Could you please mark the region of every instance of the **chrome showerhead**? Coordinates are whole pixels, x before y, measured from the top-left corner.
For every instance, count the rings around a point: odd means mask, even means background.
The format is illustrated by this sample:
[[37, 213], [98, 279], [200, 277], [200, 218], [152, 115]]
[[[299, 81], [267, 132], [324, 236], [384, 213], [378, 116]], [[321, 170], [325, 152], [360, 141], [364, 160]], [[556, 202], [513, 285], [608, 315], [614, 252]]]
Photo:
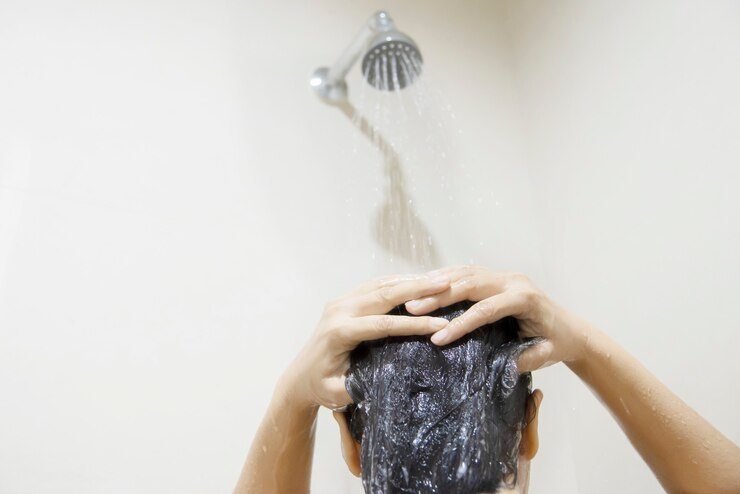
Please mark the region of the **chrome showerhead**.
[[423, 60], [417, 45], [411, 38], [398, 31], [389, 31], [375, 36], [363, 58], [362, 65], [362, 71], [366, 81], [374, 87], [381, 90], [399, 90], [414, 82], [421, 72]]
[[363, 75], [369, 84], [378, 89], [385, 90], [399, 90], [414, 82], [420, 73], [423, 62], [419, 48], [411, 38], [397, 30], [390, 16], [383, 10], [373, 15], [333, 67], [321, 67], [314, 72], [310, 82], [320, 96], [326, 101], [336, 103], [346, 100], [347, 96], [346, 74], [358, 58], [363, 54], [362, 67]]

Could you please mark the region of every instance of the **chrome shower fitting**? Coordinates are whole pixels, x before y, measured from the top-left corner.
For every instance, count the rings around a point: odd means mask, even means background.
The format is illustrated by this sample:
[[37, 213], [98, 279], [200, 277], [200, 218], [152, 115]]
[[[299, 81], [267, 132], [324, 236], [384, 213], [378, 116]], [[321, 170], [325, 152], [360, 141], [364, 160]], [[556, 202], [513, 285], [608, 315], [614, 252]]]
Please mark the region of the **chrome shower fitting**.
[[337, 103], [347, 99], [347, 86], [345, 76], [357, 60], [363, 53], [362, 72], [367, 82], [377, 89], [386, 90], [399, 90], [414, 82], [420, 74], [423, 60], [417, 45], [411, 38], [398, 30], [387, 12], [379, 11], [372, 16], [332, 68], [326, 67], [317, 68], [309, 82], [321, 98], [330, 103]]

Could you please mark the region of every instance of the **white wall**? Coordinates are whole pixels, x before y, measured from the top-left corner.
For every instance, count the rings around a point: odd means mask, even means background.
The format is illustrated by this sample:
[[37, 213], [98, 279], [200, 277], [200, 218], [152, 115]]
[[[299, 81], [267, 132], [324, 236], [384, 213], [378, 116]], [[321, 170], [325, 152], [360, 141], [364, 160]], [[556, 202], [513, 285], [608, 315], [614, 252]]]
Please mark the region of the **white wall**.
[[[389, 256], [374, 240], [371, 225], [384, 198], [381, 157], [342, 113], [319, 102], [306, 83], [314, 67], [332, 63], [372, 11], [385, 6], [423, 49], [427, 79], [456, 114], [449, 126], [451, 157], [409, 159], [404, 168], [408, 189], [446, 264], [470, 261], [528, 272], [558, 299], [596, 321], [639, 356], [683, 397], [736, 441], [740, 433], [731, 417], [739, 398], [727, 380], [739, 374], [726, 341], [736, 319], [738, 202], [731, 193], [738, 180], [738, 132], [737, 9], [731, 4], [626, 6], [619, 11], [605, 3], [469, 2], [453, 10], [443, 1], [371, 2], [236, 2], [21, 2], [0, 2], [0, 390], [0, 492], [209, 492], [231, 489], [276, 378], [313, 328], [325, 301], [372, 275], [418, 268]], [[630, 477], [642, 493], [658, 487], [596, 401], [560, 367], [540, 372], [535, 381], [547, 393], [541, 422], [542, 450], [533, 467], [532, 492], [613, 492]], [[335, 426], [326, 413], [320, 417], [313, 490], [322, 493], [361, 492], [342, 466]], [[353, 101], [370, 112], [373, 100], [354, 72], [349, 82]], [[453, 171], [442, 195], [432, 177], [447, 165]]]
[[[696, 2], [654, 1], [599, 2], [567, 0], [556, 2], [521, 1], [509, 2], [516, 84], [522, 106], [526, 152], [537, 206], [541, 247], [547, 272], [540, 282], [555, 299], [587, 316], [629, 349], [675, 392], [734, 441], [740, 442], [737, 412], [740, 400], [737, 383], [740, 373], [735, 342], [740, 318], [740, 264], [736, 253], [740, 252], [740, 17], [740, 3], [729, 1]], [[569, 438], [579, 493], [660, 492], [660, 488], [609, 415], [579, 382], [571, 378], [553, 384], [553, 392], [567, 393], [574, 409], [567, 416]], [[549, 443], [547, 429], [541, 439]]]
[[[382, 183], [380, 157], [343, 114], [319, 102], [307, 82], [316, 66], [332, 63], [377, 6], [376, 2], [156, 1], [142, 2], [1, 2], [0, 7], [0, 384], [0, 492], [224, 492], [233, 485], [276, 378], [311, 331], [327, 298], [338, 296], [368, 277], [412, 268], [398, 259], [392, 265], [372, 238], [370, 224], [381, 198], [374, 188]], [[456, 199], [444, 209], [418, 187], [417, 209], [436, 239], [444, 263], [476, 261], [533, 272], [539, 265], [528, 178], [521, 158], [508, 46], [499, 20], [502, 6], [479, 2], [449, 14], [444, 3], [414, 2], [393, 7], [393, 15], [422, 45], [430, 74], [453, 108], [460, 133], [457, 158], [488, 188], [481, 204], [465, 196], [466, 180], [449, 179]], [[351, 484], [339, 452], [336, 426], [322, 413], [316, 459], [315, 492], [345, 493]], [[468, 229], [468, 220], [481, 205], [495, 207], [488, 221]], [[410, 183], [424, 172], [418, 163], [406, 172]], [[352, 96], [359, 96], [355, 73]]]

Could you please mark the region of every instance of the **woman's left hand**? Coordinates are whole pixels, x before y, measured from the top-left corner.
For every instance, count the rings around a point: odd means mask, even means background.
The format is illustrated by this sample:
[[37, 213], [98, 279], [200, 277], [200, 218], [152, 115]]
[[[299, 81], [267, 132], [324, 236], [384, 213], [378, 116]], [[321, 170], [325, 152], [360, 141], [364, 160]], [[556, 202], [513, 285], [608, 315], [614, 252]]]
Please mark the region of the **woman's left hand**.
[[512, 316], [518, 319], [520, 336], [541, 338], [540, 342], [524, 351], [517, 361], [520, 372], [532, 371], [559, 362], [576, 362], [582, 358], [585, 345], [589, 338], [589, 327], [573, 314], [554, 303], [523, 274], [500, 271], [480, 266], [465, 265], [445, 268], [429, 273], [429, 276], [446, 276], [450, 278], [450, 290], [406, 302], [406, 308], [410, 313], [418, 315], [427, 314], [440, 307], [444, 307], [465, 300], [477, 302], [462, 315], [454, 319], [442, 330], [432, 336], [432, 342], [438, 345], [445, 345], [478, 328], [507, 316]]

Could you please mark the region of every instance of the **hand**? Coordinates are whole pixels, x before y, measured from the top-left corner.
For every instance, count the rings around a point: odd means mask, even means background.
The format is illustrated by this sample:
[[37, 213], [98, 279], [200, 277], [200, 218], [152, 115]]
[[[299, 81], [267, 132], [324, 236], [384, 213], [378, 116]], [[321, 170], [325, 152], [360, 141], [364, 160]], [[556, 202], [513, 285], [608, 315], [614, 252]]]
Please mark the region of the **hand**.
[[477, 303], [460, 316], [432, 336], [432, 342], [438, 345], [445, 345], [485, 324], [492, 323], [506, 316], [513, 316], [518, 319], [521, 337], [541, 337], [542, 341], [525, 351], [519, 358], [518, 365], [520, 372], [527, 372], [548, 366], [561, 361], [570, 362], [578, 360], [583, 352], [583, 347], [588, 338], [587, 325], [554, 303], [523, 274], [495, 271], [481, 266], [456, 266], [433, 271], [428, 276], [448, 276], [451, 282], [449, 290], [407, 302], [406, 307], [409, 312], [416, 315], [426, 314], [440, 307], [444, 307], [466, 299]]
[[432, 296], [450, 288], [450, 279], [444, 275], [427, 276], [423, 275], [397, 275], [373, 280], [364, 284], [348, 295], [329, 302], [315, 331], [288, 371], [293, 397], [308, 405], [321, 405], [331, 409], [338, 409], [350, 403], [350, 398], [345, 388], [345, 374], [349, 367], [349, 354], [360, 342], [393, 336], [410, 335], [429, 335], [445, 327], [449, 321], [443, 318], [385, 315], [394, 308], [412, 299]]

